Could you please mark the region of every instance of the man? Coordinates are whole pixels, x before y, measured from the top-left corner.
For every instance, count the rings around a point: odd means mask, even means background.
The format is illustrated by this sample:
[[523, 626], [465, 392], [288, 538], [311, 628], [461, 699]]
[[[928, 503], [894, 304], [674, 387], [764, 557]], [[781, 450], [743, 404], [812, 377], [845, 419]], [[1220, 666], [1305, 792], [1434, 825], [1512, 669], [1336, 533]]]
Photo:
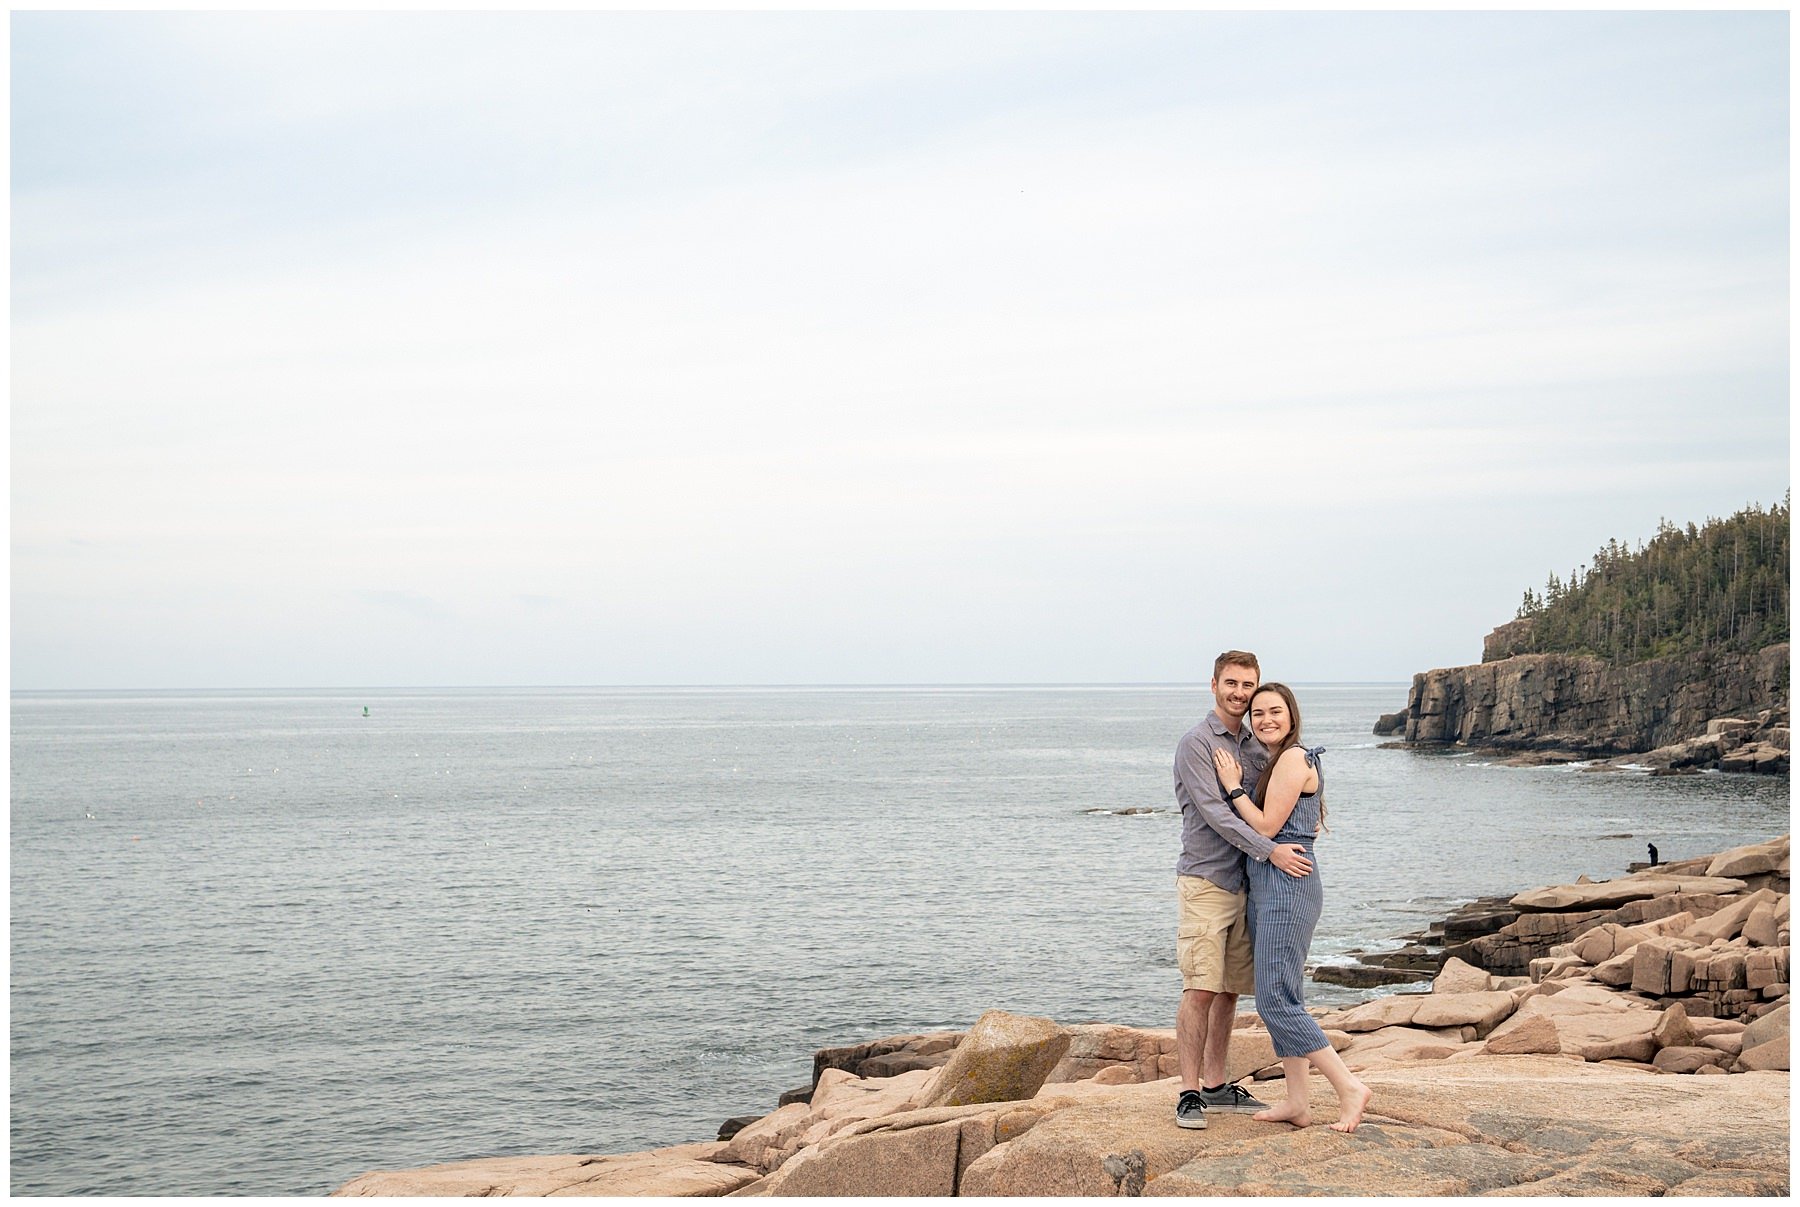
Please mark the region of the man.
[[1245, 784], [1254, 784], [1267, 764], [1268, 753], [1243, 722], [1260, 678], [1260, 666], [1253, 653], [1230, 649], [1216, 658], [1211, 685], [1216, 707], [1179, 741], [1175, 763], [1175, 792], [1182, 816], [1182, 850], [1177, 869], [1180, 906], [1178, 952], [1184, 988], [1175, 1026], [1182, 1087], [1175, 1114], [1178, 1126], [1204, 1129], [1206, 1108], [1249, 1113], [1269, 1108], [1237, 1085], [1226, 1083], [1227, 1058], [1239, 994], [1254, 990], [1251, 944], [1245, 917], [1247, 891], [1244, 859], [1260, 859], [1293, 876], [1305, 877], [1312, 867], [1299, 844], [1275, 844], [1245, 823], [1225, 794], [1214, 767], [1213, 750], [1224, 749], [1242, 765]]

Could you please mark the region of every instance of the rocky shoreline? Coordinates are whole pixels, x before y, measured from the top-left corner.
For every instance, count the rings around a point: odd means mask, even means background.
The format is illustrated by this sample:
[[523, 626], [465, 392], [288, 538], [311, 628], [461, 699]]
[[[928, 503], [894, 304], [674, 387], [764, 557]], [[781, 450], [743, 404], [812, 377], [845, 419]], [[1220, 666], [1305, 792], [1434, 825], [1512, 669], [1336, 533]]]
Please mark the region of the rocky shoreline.
[[[1203, 1132], [1176, 1128], [1174, 1031], [1094, 1023], [1071, 1026], [991, 1010], [968, 1031], [904, 1035], [816, 1053], [813, 1084], [787, 1093], [771, 1114], [727, 1123], [717, 1140], [629, 1154], [499, 1158], [362, 1174], [334, 1195], [760, 1196], [781, 1195], [1724, 1195], [1788, 1195], [1789, 839], [1783, 838], [1599, 882], [1583, 879], [1463, 908], [1437, 928], [1442, 964], [1427, 992], [1397, 993], [1342, 1010], [1314, 1010], [1332, 1045], [1375, 1092], [1363, 1125], [1352, 1135], [1214, 1114]], [[1280, 1098], [1280, 1068], [1261, 1022], [1247, 1013], [1237, 1019], [1229, 1076], [1259, 1080], [1259, 1097]], [[1321, 1078], [1311, 1091], [1323, 1122], [1337, 1106]]]
[[1524, 765], [1602, 759], [1609, 767], [1646, 769], [1665, 774], [1705, 770], [1786, 775], [1789, 769], [1789, 645], [1784, 642], [1749, 653], [1704, 653], [1615, 666], [1593, 658], [1559, 654], [1507, 654], [1504, 625], [1489, 637], [1481, 664], [1431, 670], [1414, 676], [1405, 709], [1380, 717], [1373, 730], [1377, 736], [1394, 736], [1397, 747], [1418, 748], [1453, 746], [1481, 751]]

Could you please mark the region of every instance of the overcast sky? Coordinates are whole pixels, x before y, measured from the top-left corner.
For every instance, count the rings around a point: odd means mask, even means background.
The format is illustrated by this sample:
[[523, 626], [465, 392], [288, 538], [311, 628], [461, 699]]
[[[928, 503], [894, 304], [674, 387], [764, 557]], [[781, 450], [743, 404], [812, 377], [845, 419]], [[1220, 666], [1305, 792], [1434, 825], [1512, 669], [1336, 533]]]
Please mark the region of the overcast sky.
[[1779, 499], [1788, 483], [1786, 14], [55, 14], [12, 15], [12, 663], [14, 688], [690, 683], [1196, 681], [1225, 646], [1257, 649], [1269, 674], [1302, 681], [1388, 679], [1479, 659], [1481, 637], [1553, 570], [1564, 575], [1606, 541]]

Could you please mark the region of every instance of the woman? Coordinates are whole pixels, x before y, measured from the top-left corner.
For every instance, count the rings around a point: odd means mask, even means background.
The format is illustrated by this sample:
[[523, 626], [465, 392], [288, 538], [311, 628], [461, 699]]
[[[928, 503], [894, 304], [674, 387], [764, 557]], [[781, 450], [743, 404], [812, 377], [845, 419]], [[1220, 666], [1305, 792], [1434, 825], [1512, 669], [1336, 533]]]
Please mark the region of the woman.
[[1322, 907], [1322, 886], [1312, 845], [1324, 818], [1322, 773], [1316, 756], [1324, 749], [1310, 750], [1300, 744], [1300, 713], [1292, 691], [1283, 684], [1271, 683], [1259, 687], [1251, 699], [1248, 717], [1253, 734], [1271, 753], [1252, 798], [1242, 792], [1242, 768], [1228, 752], [1216, 751], [1215, 763], [1221, 782], [1241, 816], [1259, 833], [1279, 843], [1300, 843], [1314, 862], [1314, 872], [1303, 878], [1293, 878], [1260, 861], [1247, 861], [1249, 891], [1248, 913], [1253, 944], [1256, 1005], [1284, 1065], [1286, 1100], [1252, 1117], [1304, 1127], [1311, 1123], [1308, 1096], [1308, 1064], [1319, 1069], [1336, 1091], [1341, 1111], [1333, 1129], [1352, 1133], [1359, 1124], [1372, 1092], [1346, 1068], [1306, 1009], [1303, 1000], [1304, 963]]

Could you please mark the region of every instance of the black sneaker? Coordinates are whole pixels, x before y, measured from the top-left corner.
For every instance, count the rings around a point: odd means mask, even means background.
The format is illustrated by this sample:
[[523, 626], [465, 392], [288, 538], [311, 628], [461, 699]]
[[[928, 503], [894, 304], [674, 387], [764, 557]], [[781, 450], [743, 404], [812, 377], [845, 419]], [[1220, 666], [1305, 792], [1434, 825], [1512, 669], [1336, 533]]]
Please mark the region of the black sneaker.
[[1179, 1127], [1190, 1129], [1203, 1129], [1207, 1126], [1202, 1092], [1186, 1089], [1180, 1094], [1175, 1114], [1176, 1122]]
[[1255, 1098], [1237, 1084], [1229, 1084], [1216, 1091], [1202, 1090], [1199, 1095], [1204, 1108], [1241, 1113], [1252, 1113], [1269, 1109], [1267, 1104]]

